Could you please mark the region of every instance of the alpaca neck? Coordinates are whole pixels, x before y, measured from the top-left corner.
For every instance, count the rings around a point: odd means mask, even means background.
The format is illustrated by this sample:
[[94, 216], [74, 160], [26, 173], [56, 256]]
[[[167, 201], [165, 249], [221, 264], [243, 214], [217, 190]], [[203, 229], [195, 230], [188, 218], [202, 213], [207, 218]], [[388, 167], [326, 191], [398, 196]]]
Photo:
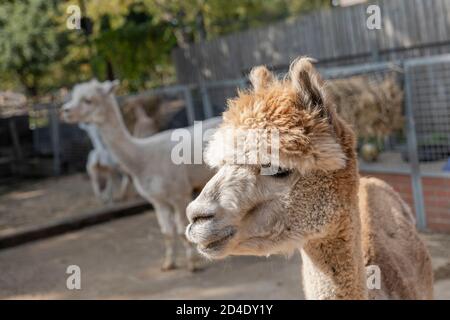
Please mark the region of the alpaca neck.
[[139, 121], [139, 119], [148, 119], [148, 116], [144, 109], [141, 105], [139, 105], [134, 107], [134, 112], [136, 120], [137, 121]]
[[350, 161], [349, 167], [335, 179], [341, 180], [342, 193], [333, 196], [340, 203], [335, 206], [340, 211], [335, 213], [337, 219], [332, 228], [320, 237], [309, 240], [302, 246], [301, 252], [303, 264], [303, 278], [306, 295], [308, 299], [367, 299], [368, 295], [361, 241], [361, 224], [360, 220], [357, 194], [359, 177], [357, 173], [356, 161]]
[[109, 111], [104, 121], [98, 125], [103, 139], [108, 148], [112, 152], [119, 162], [121, 166], [131, 174], [138, 174], [140, 170], [140, 166], [139, 161], [143, 159], [140, 154], [142, 153], [142, 149], [137, 142], [129, 133], [125, 125], [117, 103], [115, 99], [110, 99], [104, 102], [111, 105], [105, 106]]
[[347, 230], [342, 230], [337, 238], [327, 238], [311, 240], [304, 245], [301, 251], [303, 266], [303, 278], [305, 293], [308, 299], [368, 299], [368, 294], [365, 279], [365, 272], [360, 244], [358, 238], [360, 237]]

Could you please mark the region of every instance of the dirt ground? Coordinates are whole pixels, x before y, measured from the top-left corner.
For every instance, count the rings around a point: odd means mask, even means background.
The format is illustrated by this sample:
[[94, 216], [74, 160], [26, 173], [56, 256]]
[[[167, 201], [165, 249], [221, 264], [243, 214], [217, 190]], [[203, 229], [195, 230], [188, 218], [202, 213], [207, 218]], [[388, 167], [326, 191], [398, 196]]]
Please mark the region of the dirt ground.
[[35, 181], [22, 184], [17, 187], [12, 187], [2, 186], [0, 193], [0, 235], [4, 235], [16, 232], [24, 228], [47, 223], [61, 218], [68, 217], [84, 213], [89, 210], [99, 208], [105, 205], [98, 201], [94, 196], [88, 176], [85, 174], [76, 174], [72, 175]]
[[[94, 299], [98, 298], [111, 299], [206, 299], [227, 298], [231, 299], [258, 298], [280, 299], [285, 298], [301, 298], [298, 257], [288, 260], [282, 257], [266, 259], [249, 257], [229, 259], [223, 262], [205, 263], [205, 269], [193, 274], [182, 268], [168, 272], [160, 272], [163, 253], [163, 244], [154, 214], [152, 212], [144, 215], [127, 218], [54, 238], [18, 247], [0, 251], [0, 299]], [[74, 264], [81, 267], [82, 290], [69, 291], [66, 287], [66, 267]], [[183, 251], [179, 248], [179, 266], [184, 265]]]
[[[275, 256], [268, 258], [244, 257], [235, 257], [217, 262], [204, 262], [204, 270], [193, 274], [182, 268], [168, 272], [160, 272], [163, 245], [153, 211], [148, 214], [131, 217], [56, 237], [0, 251], [0, 299], [177, 299], [302, 299], [300, 272], [300, 259], [298, 255], [288, 258], [281, 256]], [[450, 235], [424, 234], [432, 254], [436, 277], [435, 296], [439, 299], [450, 299]], [[81, 269], [81, 290], [67, 290], [66, 285], [66, 270], [69, 265], [78, 265]], [[179, 265], [184, 265], [182, 250], [179, 250]]]

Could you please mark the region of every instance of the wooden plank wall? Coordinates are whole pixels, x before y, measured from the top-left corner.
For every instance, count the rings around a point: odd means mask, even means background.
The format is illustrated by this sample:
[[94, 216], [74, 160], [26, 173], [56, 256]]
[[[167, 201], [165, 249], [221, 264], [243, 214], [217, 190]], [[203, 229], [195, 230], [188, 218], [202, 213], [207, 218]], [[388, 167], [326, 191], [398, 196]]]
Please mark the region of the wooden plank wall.
[[[254, 65], [265, 64], [280, 69], [285, 69], [290, 61], [298, 55], [308, 55], [318, 59], [322, 66], [331, 66], [352, 64], [372, 61], [398, 59], [450, 52], [450, 0], [378, 0], [350, 7], [325, 9], [265, 27], [232, 34], [205, 42], [190, 45], [187, 49], [175, 49], [172, 55], [176, 68], [179, 83], [197, 83], [201, 81], [240, 78]], [[369, 30], [366, 26], [367, 15], [366, 10], [369, 4], [377, 4], [381, 7], [382, 25], [381, 30]]]

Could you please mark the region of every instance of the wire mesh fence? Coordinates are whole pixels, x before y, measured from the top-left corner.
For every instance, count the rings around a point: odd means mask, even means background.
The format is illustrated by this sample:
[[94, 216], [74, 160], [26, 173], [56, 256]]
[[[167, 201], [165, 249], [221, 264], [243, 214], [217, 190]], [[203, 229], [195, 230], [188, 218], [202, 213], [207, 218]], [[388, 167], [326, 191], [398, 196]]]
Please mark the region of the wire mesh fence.
[[408, 160], [412, 169], [413, 191], [416, 213], [422, 211], [423, 215], [418, 215], [418, 224], [422, 227], [430, 227], [440, 230], [450, 230], [450, 165], [449, 140], [450, 106], [448, 96], [450, 89], [449, 75], [448, 71], [450, 66], [450, 54], [431, 57], [412, 59], [404, 62], [406, 104], [408, 116], [410, 158]]
[[207, 118], [221, 115], [226, 108], [226, 104], [228, 99], [236, 96], [237, 88], [245, 88], [248, 82], [244, 79], [234, 79], [236, 80], [219, 81], [201, 85], [200, 90], [202, 97], [202, 101], [204, 113]]
[[417, 144], [419, 160], [422, 163], [437, 161], [438, 162], [446, 161], [450, 155], [450, 109], [449, 105], [450, 97], [450, 58], [448, 61], [420, 60], [413, 61], [408, 64], [408, 71], [410, 75], [411, 97], [411, 106], [416, 123], [417, 140]]
[[48, 103], [42, 104], [34, 105], [29, 114], [29, 127], [32, 132], [33, 138], [33, 151], [39, 165], [42, 166], [51, 160], [51, 174], [58, 175], [63, 172], [67, 172], [76, 171], [84, 169], [88, 153], [91, 147], [89, 140], [82, 130], [79, 129], [77, 125], [69, 124], [60, 121], [59, 116], [60, 103]]
[[358, 148], [363, 161], [372, 162], [377, 159], [376, 155], [371, 156], [364, 153], [364, 144], [373, 144], [378, 151], [400, 152], [405, 149], [406, 141], [406, 135], [404, 129], [404, 112], [403, 75], [401, 67], [397, 64], [391, 63], [380, 63], [369, 65], [363, 65], [359, 67], [350, 67], [326, 69], [322, 72], [327, 81], [327, 87], [337, 107], [337, 111], [353, 128], [358, 138]]

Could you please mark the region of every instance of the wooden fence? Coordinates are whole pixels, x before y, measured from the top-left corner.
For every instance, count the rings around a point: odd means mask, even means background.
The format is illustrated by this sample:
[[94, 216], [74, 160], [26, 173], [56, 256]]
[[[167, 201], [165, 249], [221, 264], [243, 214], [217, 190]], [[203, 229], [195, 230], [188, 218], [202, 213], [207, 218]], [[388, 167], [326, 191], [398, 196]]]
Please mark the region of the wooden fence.
[[[175, 64], [179, 83], [196, 83], [209, 80], [231, 79], [240, 77], [254, 65], [265, 64], [283, 70], [291, 60], [299, 55], [308, 55], [318, 59], [321, 66], [331, 66], [380, 61], [446, 53], [450, 53], [450, 0], [379, 0], [344, 8], [325, 9], [265, 27], [233, 34], [205, 42], [191, 45], [186, 49], [176, 49], [173, 53], [173, 60]], [[380, 30], [369, 30], [365, 24], [369, 15], [365, 12], [370, 4], [380, 5], [382, 24]]]

